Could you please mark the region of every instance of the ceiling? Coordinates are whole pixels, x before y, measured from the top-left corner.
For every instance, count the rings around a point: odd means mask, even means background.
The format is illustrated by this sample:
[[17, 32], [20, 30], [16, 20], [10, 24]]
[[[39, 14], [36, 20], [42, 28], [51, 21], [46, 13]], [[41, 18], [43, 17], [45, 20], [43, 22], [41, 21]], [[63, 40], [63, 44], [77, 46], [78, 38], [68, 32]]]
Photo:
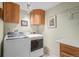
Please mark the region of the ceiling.
[[[30, 10], [36, 9], [40, 9], [47, 10], [52, 7], [57, 6], [55, 5], [62, 3], [60, 2], [29, 2], [30, 4]], [[19, 4], [21, 9], [26, 10], [27, 8], [27, 2], [17, 2], [15, 3]]]

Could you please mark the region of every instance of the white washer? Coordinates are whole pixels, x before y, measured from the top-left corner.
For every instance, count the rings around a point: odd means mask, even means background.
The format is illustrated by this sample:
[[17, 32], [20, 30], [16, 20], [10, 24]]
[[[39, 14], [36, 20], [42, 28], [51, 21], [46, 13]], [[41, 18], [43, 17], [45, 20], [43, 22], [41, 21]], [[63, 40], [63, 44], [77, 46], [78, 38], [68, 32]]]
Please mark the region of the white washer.
[[30, 55], [29, 51], [30, 53], [30, 38], [29, 38], [25, 36], [13, 37], [8, 37], [8, 35], [6, 35], [4, 41], [4, 46], [3, 50], [4, 48], [3, 53], [4, 51], [3, 56], [6, 57], [29, 57]]

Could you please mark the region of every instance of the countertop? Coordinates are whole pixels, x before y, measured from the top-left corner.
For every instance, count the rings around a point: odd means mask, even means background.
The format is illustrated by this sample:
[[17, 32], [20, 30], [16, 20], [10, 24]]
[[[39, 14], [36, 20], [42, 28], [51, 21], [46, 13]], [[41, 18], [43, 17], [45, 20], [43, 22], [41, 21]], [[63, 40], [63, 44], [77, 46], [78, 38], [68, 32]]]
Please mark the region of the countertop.
[[59, 39], [61, 40], [57, 40], [57, 42], [65, 44], [72, 46], [79, 48], [79, 39]]

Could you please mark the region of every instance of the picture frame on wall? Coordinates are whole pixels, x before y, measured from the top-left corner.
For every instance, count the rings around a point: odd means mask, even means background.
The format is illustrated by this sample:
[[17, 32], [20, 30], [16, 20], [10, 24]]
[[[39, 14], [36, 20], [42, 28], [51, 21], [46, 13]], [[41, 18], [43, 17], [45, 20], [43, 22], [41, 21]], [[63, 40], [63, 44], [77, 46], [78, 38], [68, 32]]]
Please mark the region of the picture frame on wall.
[[48, 27], [51, 28], [56, 28], [57, 26], [57, 16], [53, 16], [49, 18], [48, 23]]
[[28, 26], [28, 21], [26, 20], [21, 20], [21, 26]]

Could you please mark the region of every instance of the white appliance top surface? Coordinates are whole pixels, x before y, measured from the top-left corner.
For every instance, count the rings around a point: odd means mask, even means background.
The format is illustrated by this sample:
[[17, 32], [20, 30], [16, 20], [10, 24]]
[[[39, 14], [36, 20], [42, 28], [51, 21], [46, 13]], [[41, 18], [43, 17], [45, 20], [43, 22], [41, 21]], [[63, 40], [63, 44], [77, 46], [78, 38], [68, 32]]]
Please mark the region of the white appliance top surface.
[[79, 49], [79, 40], [77, 39], [61, 39], [56, 41], [58, 41], [58, 42], [69, 45], [76, 47], [78, 47]]
[[34, 37], [43, 37], [43, 35], [41, 34], [28, 34], [27, 36], [31, 38]]
[[21, 38], [29, 38], [22, 32], [8, 32], [5, 36], [6, 39], [15, 39], [18, 38], [16, 39]]
[[29, 38], [27, 36], [23, 36], [15, 37], [8, 37], [8, 34], [7, 36], [6, 34], [5, 39], [11, 39], [22, 38]]

